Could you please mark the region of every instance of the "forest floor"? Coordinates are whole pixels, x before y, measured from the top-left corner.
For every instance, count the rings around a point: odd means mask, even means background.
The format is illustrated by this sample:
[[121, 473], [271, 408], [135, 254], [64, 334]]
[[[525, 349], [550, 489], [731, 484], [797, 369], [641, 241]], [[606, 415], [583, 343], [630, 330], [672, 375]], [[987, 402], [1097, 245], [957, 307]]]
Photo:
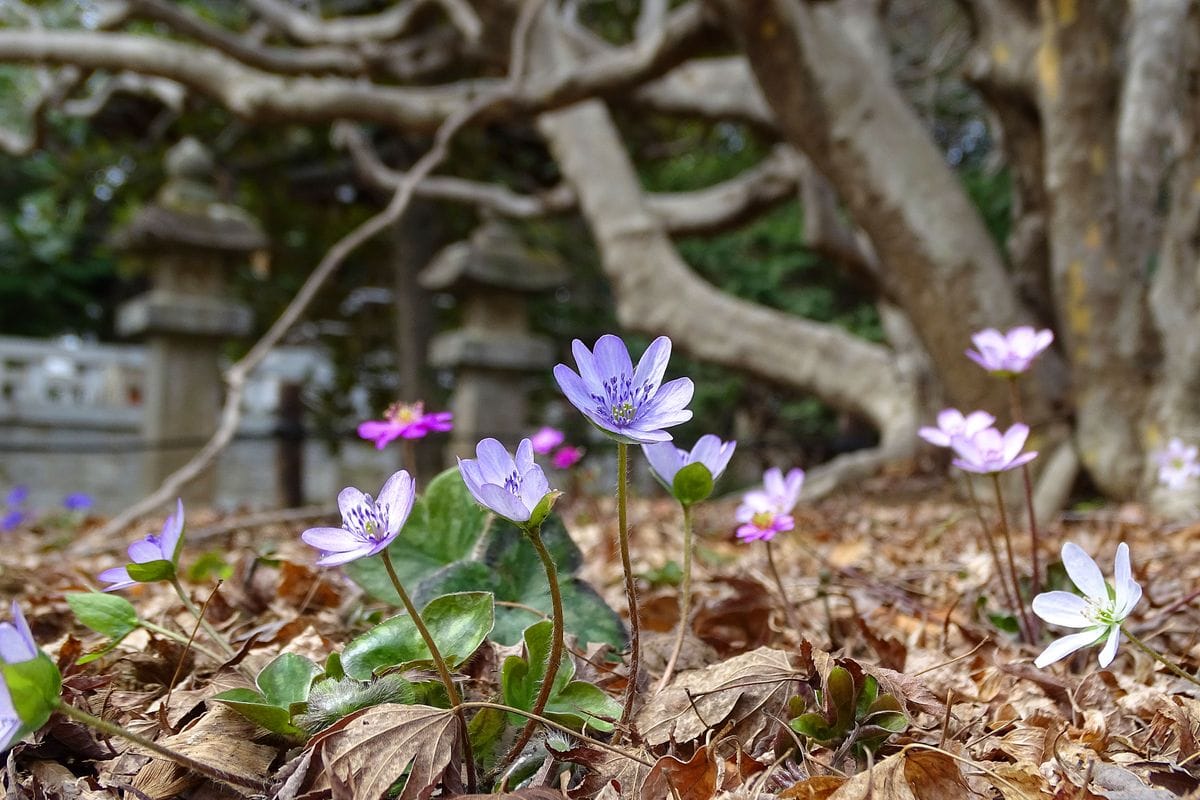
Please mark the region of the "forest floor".
[[[574, 771], [544, 771], [546, 788], [521, 790], [525, 798], [669, 797], [702, 800], [715, 796], [903, 800], [1051, 798], [1125, 800], [1200, 797], [1200, 688], [1172, 674], [1126, 641], [1108, 669], [1100, 670], [1095, 647], [1041, 670], [1032, 660], [1060, 631], [1043, 630], [1037, 645], [1023, 644], [988, 617], [1005, 611], [978, 519], [942, 478], [881, 477], [796, 512], [796, 529], [775, 539], [773, 552], [793, 614], [787, 614], [762, 543], [742, 544], [733, 538], [735, 498], [709, 503], [697, 510], [696, 594], [691, 628], [669, 688], [656, 692], [678, 618], [673, 562], [680, 560], [679, 511], [670, 500], [636, 500], [630, 510], [635, 571], [641, 575], [644, 678], [628, 758], [573, 740]], [[19, 600], [38, 640], [63, 669], [66, 698], [190, 755], [275, 784], [265, 796], [295, 798], [330, 796], [296, 778], [303, 755], [207, 697], [247, 681], [168, 640], [138, 630], [102, 659], [77, 667], [74, 660], [103, 641], [76, 622], [63, 595], [95, 587], [94, 574], [121, 562], [125, 544], [90, 539], [95, 519], [74, 533], [37, 526], [5, 535], [0, 570], [0, 598]], [[205, 612], [243, 651], [244, 665], [258, 668], [285, 649], [321, 662], [364, 625], [363, 594], [337, 570], [313, 568], [314, 553], [297, 538], [305, 524], [227, 525], [232, 519], [190, 508], [187, 561], [209, 570], [187, 585], [198, 602], [207, 599], [218, 573], [226, 578]], [[1043, 534], [1042, 569], [1058, 588], [1068, 589], [1056, 553], [1069, 540], [1094, 556], [1109, 579], [1117, 543], [1127, 541], [1144, 597], [1128, 622], [1132, 631], [1193, 675], [1200, 666], [1200, 557], [1200, 522], [1166, 524], [1132, 506], [1068, 514]], [[10, 752], [0, 774], [6, 798], [211, 798], [243, 795], [58, 717]], [[908, 724], [872, 749], [855, 748], [852, 738], [880, 732], [859, 726], [823, 746], [792, 733], [786, 723], [804, 710], [813, 711], [834, 664], [842, 664], [860, 687], [868, 674], [898, 700]], [[586, 556], [582, 574], [624, 615], [626, 604], [615, 544], [614, 501], [602, 496], [564, 509], [568, 528]], [[125, 592], [143, 617], [188, 633], [192, 627], [167, 584], [144, 584]], [[619, 698], [626, 679], [580, 642], [580, 674]], [[467, 698], [491, 699], [497, 654], [483, 653], [468, 666]], [[1013, 522], [1018, 569], [1029, 575], [1028, 538], [1022, 514]]]

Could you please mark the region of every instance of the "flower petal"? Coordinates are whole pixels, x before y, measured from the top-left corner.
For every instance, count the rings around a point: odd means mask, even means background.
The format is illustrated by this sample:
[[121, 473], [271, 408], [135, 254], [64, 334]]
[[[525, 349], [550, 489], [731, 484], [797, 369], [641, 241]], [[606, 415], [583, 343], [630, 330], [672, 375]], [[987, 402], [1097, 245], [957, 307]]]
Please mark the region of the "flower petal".
[[1052, 642], [1033, 662], [1036, 667], [1042, 668], [1056, 662], [1081, 649], [1096, 643], [1103, 635], [1105, 629], [1101, 627], [1065, 636]]
[[965, 436], [970, 437], [987, 428], [992, 426], [995, 421], [995, 417], [986, 411], [978, 410], [971, 413], [965, 418], [962, 429]]
[[581, 381], [587, 388], [587, 394], [598, 393], [602, 390], [603, 378], [598, 371], [593, 354], [581, 340], [575, 339], [572, 343], [572, 353], [575, 359]]
[[480, 470], [486, 484], [496, 483], [503, 484], [517, 469], [513, 457], [499, 441], [491, 437], [481, 440], [477, 445], [476, 450]]
[[414, 480], [406, 470], [400, 470], [392, 475], [383, 486], [376, 501], [376, 506], [380, 511], [388, 537], [394, 538], [405, 524], [414, 504], [416, 492]]
[[671, 340], [665, 336], [660, 336], [654, 340], [643, 354], [634, 372], [632, 384], [635, 390], [643, 386], [647, 387], [648, 393], [652, 396], [662, 381], [672, 348]]
[[781, 468], [773, 467], [766, 470], [763, 475], [763, 484], [767, 495], [772, 498], [781, 498], [785, 495], [786, 489]]
[[129, 587], [137, 583], [130, 576], [125, 566], [106, 569], [97, 576], [98, 580], [113, 584], [104, 588], [104, 591], [113, 591]]
[[520, 481], [519, 498], [522, 505], [531, 513], [550, 490], [549, 483], [541, 467], [534, 463], [521, 477]]
[[370, 555], [377, 551], [375, 542], [363, 541], [357, 548], [339, 552], [326, 552], [314, 563], [318, 566], [326, 567], [339, 566]]
[[349, 531], [339, 528], [324, 527], [305, 530], [301, 535], [301, 539], [307, 544], [323, 552], [342, 552], [354, 549], [361, 546], [365, 540]]
[[161, 550], [164, 559], [176, 562], [185, 524], [185, 513], [181, 498], [177, 498], [177, 505], [175, 513], [166, 519], [160, 538]]
[[1124, 620], [1140, 600], [1142, 593], [1140, 585], [1133, 579], [1132, 574], [1128, 545], [1122, 541], [1117, 548], [1114, 565], [1114, 606], [1115, 616], [1120, 620]]
[[927, 426], [918, 429], [918, 436], [933, 445], [941, 447], [946, 447], [950, 445], [950, 436], [938, 428]]
[[632, 378], [633, 368], [627, 346], [619, 337], [611, 334], [605, 334], [598, 339], [593, 351], [596, 370], [602, 380], [614, 378]]
[[479, 490], [485, 482], [476, 459], [466, 459], [458, 458], [458, 464], [460, 473], [469, 491], [476, 500], [479, 500]]
[[1110, 602], [1106, 583], [1100, 570], [1095, 561], [1090, 557], [1078, 546], [1068, 541], [1062, 548], [1061, 555], [1063, 564], [1073, 583], [1087, 596], [1103, 607], [1108, 607]]
[[368, 508], [369, 504], [365, 495], [362, 491], [354, 487], [346, 487], [339, 492], [338, 499], [338, 507], [343, 519], [343, 523], [348, 525], [355, 516], [361, 517], [364, 510]]
[[526, 508], [518, 498], [500, 486], [492, 483], [482, 486], [480, 494], [485, 506], [500, 516], [517, 523], [528, 521], [530, 517], [530, 509]]
[[675, 476], [681, 468], [683, 460], [682, 453], [671, 440], [646, 444], [642, 446], [643, 452], [652, 470], [657, 477], [669, 490], [672, 485]]
[[534, 453], [531, 441], [527, 438], [520, 441], [517, 448], [514, 461], [517, 473], [523, 475], [531, 469], [534, 465]]
[[405, 427], [388, 421], [373, 421], [365, 421], [357, 426], [356, 432], [359, 437], [373, 442], [377, 449], [383, 450], [387, 444], [401, 435]]
[[1088, 603], [1082, 598], [1072, 593], [1063, 591], [1054, 591], [1039, 594], [1032, 600], [1032, 609], [1036, 615], [1048, 623], [1073, 628], [1086, 628], [1096, 625], [1095, 621], [1086, 614]]
[[691, 379], [685, 377], [675, 379], [662, 385], [652, 398], [639, 408], [636, 422], [640, 425], [652, 424], [671, 425], [679, 422], [650, 423], [651, 418], [675, 417], [687, 412], [681, 422], [691, 418], [691, 412], [685, 408], [691, 401], [694, 393], [694, 385]]
[[797, 468], [792, 468], [787, 474], [785, 481], [785, 491], [783, 497], [785, 507], [780, 510], [785, 513], [791, 511], [799, 501], [799, 496], [802, 489], [805, 476], [804, 470]]
[[1120, 625], [1111, 625], [1108, 631], [1108, 639], [1105, 645], [1101, 650], [1098, 657], [1099, 664], [1101, 668], [1107, 668], [1115, 658], [1121, 637]]
[[1024, 446], [1029, 434], [1029, 427], [1021, 423], [1014, 423], [1005, 433], [1003, 437], [1003, 459], [1005, 464], [1012, 463]]
[[165, 557], [160, 542], [153, 542], [146, 539], [141, 539], [134, 542], [128, 547], [127, 552], [130, 560], [134, 563], [146, 563], [152, 561], [161, 560]]

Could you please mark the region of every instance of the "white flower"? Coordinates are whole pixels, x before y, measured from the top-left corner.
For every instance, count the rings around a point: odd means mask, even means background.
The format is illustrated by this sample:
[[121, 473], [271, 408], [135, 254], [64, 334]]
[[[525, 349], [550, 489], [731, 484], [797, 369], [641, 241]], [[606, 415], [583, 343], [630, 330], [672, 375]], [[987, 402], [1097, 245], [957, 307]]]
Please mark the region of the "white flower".
[[1182, 489], [1191, 478], [1200, 477], [1200, 464], [1197, 446], [1188, 446], [1180, 439], [1176, 437], [1170, 440], [1166, 448], [1157, 454], [1157, 459], [1159, 467], [1158, 478], [1159, 483], [1173, 490]]
[[1107, 639], [1098, 659], [1101, 667], [1107, 667], [1114, 659], [1120, 639], [1120, 626], [1142, 597], [1141, 586], [1132, 578], [1128, 545], [1118, 544], [1114, 567], [1114, 586], [1108, 585], [1095, 561], [1076, 545], [1068, 542], [1062, 547], [1062, 561], [1069, 576], [1084, 597], [1061, 590], [1038, 594], [1032, 601], [1033, 612], [1048, 623], [1071, 628], [1083, 628], [1082, 632], [1065, 636], [1050, 644], [1033, 663], [1040, 669], [1079, 650]]

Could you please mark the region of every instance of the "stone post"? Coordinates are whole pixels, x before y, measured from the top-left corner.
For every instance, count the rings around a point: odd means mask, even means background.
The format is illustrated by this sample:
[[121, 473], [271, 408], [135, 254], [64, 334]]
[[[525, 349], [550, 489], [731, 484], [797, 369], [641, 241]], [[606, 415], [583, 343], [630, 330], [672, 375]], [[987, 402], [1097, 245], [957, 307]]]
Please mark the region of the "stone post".
[[451, 456], [473, 457], [475, 445], [482, 438], [492, 435], [511, 449], [529, 432], [528, 394], [531, 374], [548, 369], [555, 362], [555, 344], [530, 332], [527, 303], [530, 296], [563, 285], [569, 274], [563, 265], [552, 256], [527, 249], [508, 226], [494, 219], [477, 228], [468, 241], [455, 243], [442, 250], [420, 276], [421, 285], [430, 290], [451, 292], [458, 298], [462, 313], [462, 328], [435, 336], [431, 342], [429, 360], [434, 367], [455, 369], [455, 387], [450, 403], [455, 419], [448, 450]]
[[[221, 346], [227, 338], [246, 335], [252, 327], [251, 309], [226, 297], [228, 278], [235, 267], [252, 253], [264, 249], [268, 241], [255, 220], [240, 208], [219, 202], [212, 184], [213, 162], [209, 152], [190, 137], [176, 144], [166, 155], [167, 180], [153, 203], [140, 210], [128, 224], [113, 235], [113, 245], [140, 265], [151, 280], [152, 289], [119, 308], [116, 328], [121, 335], [144, 337], [148, 351], [142, 432], [147, 448], [144, 477], [147, 490], [156, 488], [166, 476], [184, 464], [216, 429], [224, 390], [220, 366]], [[215, 487], [214, 475], [207, 474], [190, 485], [187, 499], [211, 503]]]

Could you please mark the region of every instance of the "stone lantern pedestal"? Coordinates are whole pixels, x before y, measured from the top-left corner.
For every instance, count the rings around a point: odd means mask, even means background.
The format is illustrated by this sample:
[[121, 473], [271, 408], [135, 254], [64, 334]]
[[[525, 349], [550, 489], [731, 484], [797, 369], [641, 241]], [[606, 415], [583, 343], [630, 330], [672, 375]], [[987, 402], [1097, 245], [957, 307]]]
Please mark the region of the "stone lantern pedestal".
[[[142, 434], [148, 448], [144, 473], [146, 489], [156, 488], [165, 477], [184, 464], [216, 429], [224, 390], [220, 366], [221, 346], [226, 339], [247, 335], [252, 328], [251, 309], [226, 297], [229, 274], [252, 253], [266, 248], [268, 241], [255, 220], [240, 208], [219, 202], [212, 184], [213, 162], [207, 151], [193, 139], [184, 139], [168, 152], [166, 162], [167, 180], [154, 203], [140, 210], [113, 238], [114, 247], [146, 269], [153, 288], [119, 308], [116, 327], [121, 335], [145, 338], [148, 350]], [[211, 474], [196, 480], [188, 489], [189, 499], [208, 502], [213, 498], [214, 482]]]
[[454, 428], [448, 449], [451, 456], [474, 457], [476, 442], [491, 435], [511, 449], [529, 430], [528, 394], [531, 375], [548, 369], [555, 361], [556, 348], [552, 342], [529, 331], [528, 300], [534, 294], [562, 286], [569, 274], [557, 258], [528, 249], [507, 225], [492, 219], [477, 229], [467, 241], [455, 243], [442, 250], [419, 277], [421, 285], [429, 290], [451, 292], [458, 298], [462, 313], [462, 328], [435, 336], [430, 345], [429, 360], [433, 366], [455, 370], [455, 389], [449, 404], [454, 414]]

